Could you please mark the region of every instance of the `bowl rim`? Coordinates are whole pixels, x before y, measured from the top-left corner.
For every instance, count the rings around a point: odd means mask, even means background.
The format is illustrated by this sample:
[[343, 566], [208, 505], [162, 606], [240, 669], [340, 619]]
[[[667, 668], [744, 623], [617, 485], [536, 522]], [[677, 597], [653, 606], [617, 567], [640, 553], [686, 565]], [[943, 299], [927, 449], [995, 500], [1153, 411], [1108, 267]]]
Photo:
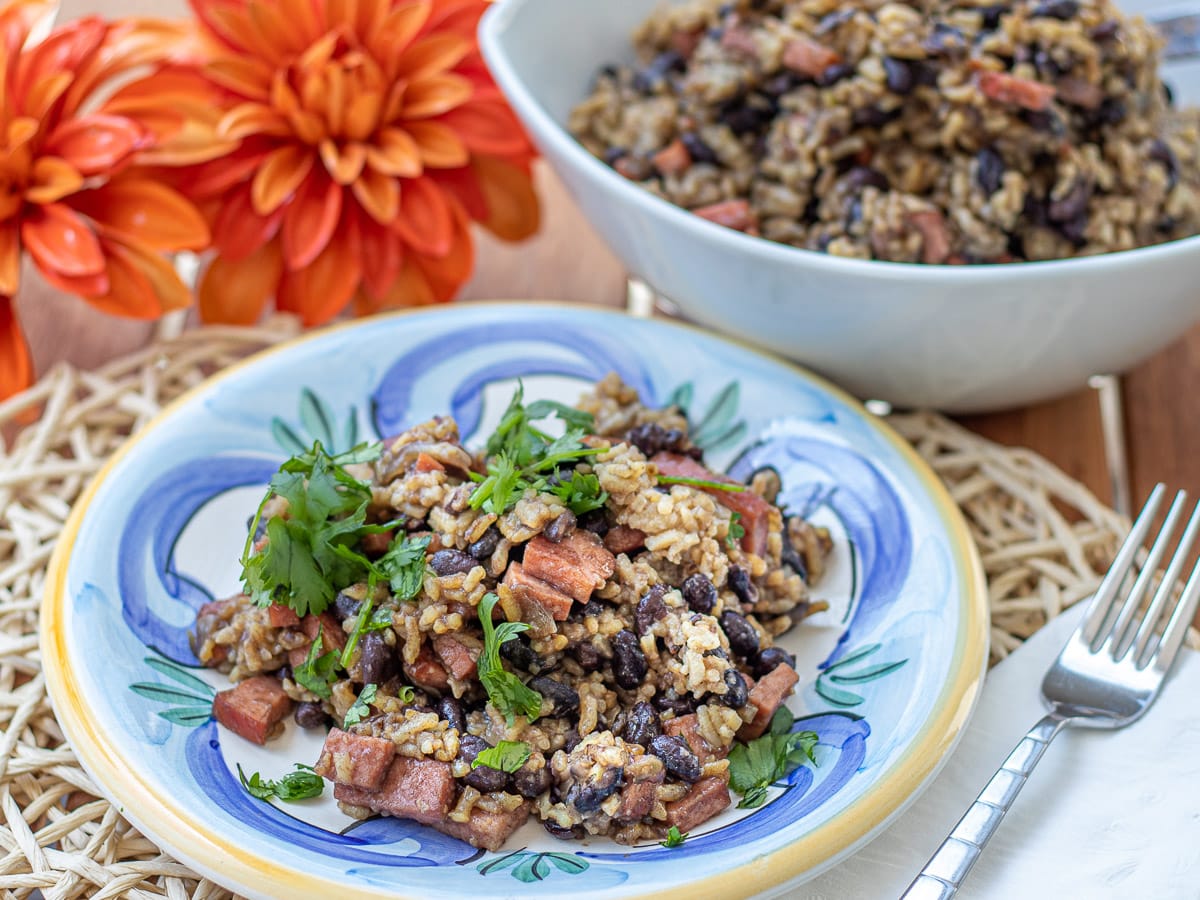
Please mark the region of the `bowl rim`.
[[761, 263], [810, 268], [832, 275], [891, 281], [920, 280], [965, 284], [994, 279], [999, 271], [1017, 283], [1044, 277], [1064, 279], [1085, 275], [1099, 277], [1128, 266], [1147, 265], [1200, 249], [1200, 234], [1151, 245], [1089, 256], [1019, 262], [960, 265], [913, 263], [840, 257], [753, 236], [710, 222], [624, 178], [593, 155], [558, 122], [516, 72], [504, 41], [525, 8], [537, 0], [506, 0], [491, 4], [481, 19], [478, 33], [481, 52], [496, 82], [526, 126], [593, 183], [644, 209], [646, 213], [679, 228], [697, 240], [753, 256]]

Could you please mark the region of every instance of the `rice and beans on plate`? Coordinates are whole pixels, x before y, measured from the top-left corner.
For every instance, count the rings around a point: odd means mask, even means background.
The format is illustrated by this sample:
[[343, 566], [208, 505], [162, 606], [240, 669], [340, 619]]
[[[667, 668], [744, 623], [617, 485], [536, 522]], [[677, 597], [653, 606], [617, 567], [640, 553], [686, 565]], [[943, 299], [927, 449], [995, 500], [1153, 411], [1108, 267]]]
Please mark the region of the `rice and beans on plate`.
[[[809, 597], [832, 546], [827, 532], [775, 506], [780, 479], [768, 468], [743, 485], [708, 470], [678, 408], [649, 409], [615, 376], [608, 376], [573, 408], [544, 401], [525, 404], [519, 390], [484, 449], [466, 450], [451, 417], [434, 418], [382, 443], [330, 457], [319, 445], [282, 466], [252, 523], [242, 567], [245, 593], [200, 608], [192, 637], [199, 660], [228, 674], [235, 686], [218, 693], [213, 710], [221, 725], [260, 745], [280, 733], [289, 714], [301, 728], [328, 729], [322, 753], [276, 783], [242, 771], [243, 784], [257, 797], [290, 800], [320, 794], [329, 780], [343, 811], [356, 819], [378, 813], [415, 820], [492, 851], [532, 816], [559, 839], [604, 835], [626, 844], [655, 840], [671, 845], [732, 803], [731, 787], [745, 807], [763, 803], [767, 786], [810, 756], [817, 735], [795, 729], [783, 702], [798, 681], [793, 659], [774, 639], [826, 604]], [[545, 424], [556, 418], [563, 434], [552, 437]]]
[[638, 64], [607, 66], [597, 77], [591, 95], [572, 112], [569, 127], [587, 149], [648, 190], [711, 221], [767, 239], [845, 257], [921, 263], [970, 264], [1056, 259], [1126, 250], [1200, 233], [1200, 111], [1175, 109], [1157, 70], [1161, 38], [1140, 18], [1126, 17], [1108, 0], [929, 0], [907, 3], [872, 0], [692, 0], [659, 9], [634, 35]]

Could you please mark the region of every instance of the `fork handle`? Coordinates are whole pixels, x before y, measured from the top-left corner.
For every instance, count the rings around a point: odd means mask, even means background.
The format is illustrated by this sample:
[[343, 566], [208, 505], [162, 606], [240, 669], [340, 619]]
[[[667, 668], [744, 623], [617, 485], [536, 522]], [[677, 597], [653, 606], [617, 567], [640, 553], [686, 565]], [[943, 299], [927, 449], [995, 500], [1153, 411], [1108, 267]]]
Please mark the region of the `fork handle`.
[[1008, 757], [919, 874], [901, 896], [900, 900], [946, 900], [956, 893], [988, 841], [993, 835], [1050, 742], [1066, 724], [1067, 718], [1052, 712], [1039, 721], [1026, 735]]

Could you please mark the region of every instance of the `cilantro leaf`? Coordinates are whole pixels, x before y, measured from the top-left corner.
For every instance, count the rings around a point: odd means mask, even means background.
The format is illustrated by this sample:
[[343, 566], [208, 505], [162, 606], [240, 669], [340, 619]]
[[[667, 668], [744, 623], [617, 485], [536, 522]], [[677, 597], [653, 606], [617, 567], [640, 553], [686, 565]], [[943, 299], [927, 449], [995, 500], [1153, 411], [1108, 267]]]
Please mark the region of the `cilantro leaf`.
[[364, 686], [353, 705], [347, 710], [342, 727], [347, 729], [361, 721], [369, 715], [370, 704], [374, 701], [378, 688], [376, 684], [371, 683]]
[[537, 400], [525, 407], [525, 415], [529, 420], [536, 421], [547, 418], [553, 415], [563, 421], [568, 427], [588, 431], [594, 428], [594, 418], [592, 414], [574, 407], [551, 400]]
[[531, 722], [537, 719], [540, 713], [542, 698], [540, 694], [527, 686], [514, 675], [503, 668], [499, 655], [500, 645], [529, 629], [529, 624], [522, 622], [504, 622], [497, 626], [492, 623], [492, 612], [498, 600], [497, 594], [487, 593], [479, 605], [478, 614], [484, 633], [484, 647], [477, 663], [478, 677], [488, 694], [489, 699], [499, 712], [505, 716], [509, 726], [514, 725], [516, 714], [523, 714]]
[[473, 509], [481, 509], [497, 516], [501, 515], [518, 500], [528, 486], [514, 462], [506, 453], [501, 453], [488, 463], [488, 475], [483, 481], [477, 484], [470, 497], [469, 504]]
[[312, 798], [322, 794], [324, 786], [324, 779], [317, 775], [311, 767], [295, 763], [295, 770], [276, 781], [263, 779], [257, 771], [247, 778], [239, 762], [237, 769], [241, 784], [252, 796], [267, 802], [273, 797], [288, 802]]
[[677, 826], [671, 825], [668, 831], [666, 840], [660, 842], [660, 845], [666, 848], [673, 848], [682, 845], [689, 835], [689, 833], [681, 833]]
[[747, 490], [747, 485], [679, 476], [670, 476], [658, 474], [656, 482], [660, 485], [680, 484], [702, 489], [712, 489], [726, 492], [739, 493]]
[[769, 786], [785, 776], [797, 766], [807, 761], [815, 764], [814, 750], [819, 736], [813, 731], [792, 732], [794, 717], [786, 707], [781, 707], [776, 713], [766, 734], [745, 744], [737, 744], [730, 750], [729, 758], [730, 787], [743, 796], [738, 808], [756, 808], [765, 802]]
[[415, 690], [412, 686], [406, 685], [401, 685], [397, 690], [396, 698], [403, 704], [411, 703], [415, 697]]
[[734, 511], [731, 514], [726, 541], [728, 545], [731, 549], [745, 536], [745, 528], [739, 523], [742, 517], [739, 512]]
[[397, 599], [404, 601], [412, 599], [420, 591], [425, 571], [426, 551], [431, 539], [429, 535], [411, 539], [405, 536], [397, 537], [391, 544], [387, 552], [374, 563], [381, 576], [386, 579], [392, 592]]
[[569, 480], [559, 482], [551, 488], [551, 493], [560, 498], [569, 509], [577, 516], [592, 510], [602, 508], [608, 497], [607, 492], [601, 490], [598, 477], [593, 474], [584, 474], [573, 470]]
[[474, 769], [481, 765], [504, 772], [512, 773], [517, 771], [526, 763], [530, 756], [531, 748], [526, 742], [501, 740], [494, 747], [490, 747], [480, 752], [472, 763], [471, 768]]
[[338, 680], [339, 654], [335, 651], [330, 651], [322, 655], [323, 631], [319, 629], [317, 636], [310, 646], [305, 662], [293, 669], [293, 678], [296, 683], [323, 699], [331, 699], [331, 684]]

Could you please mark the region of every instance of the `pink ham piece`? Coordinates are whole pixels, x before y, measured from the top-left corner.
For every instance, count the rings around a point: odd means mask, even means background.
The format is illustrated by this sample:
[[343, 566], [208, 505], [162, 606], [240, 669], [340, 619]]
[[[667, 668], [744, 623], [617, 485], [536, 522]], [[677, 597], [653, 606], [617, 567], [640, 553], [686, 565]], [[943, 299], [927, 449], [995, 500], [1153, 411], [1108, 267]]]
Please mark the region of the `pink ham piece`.
[[440, 663], [432, 650], [427, 645], [422, 647], [414, 663], [404, 663], [403, 668], [410, 681], [418, 687], [440, 693], [446, 692], [449, 688], [448, 674], [444, 666]]
[[395, 744], [390, 740], [349, 733], [335, 727], [327, 735], [319, 758], [314, 768], [315, 773], [334, 782], [368, 790], [377, 790], [388, 772], [395, 755]]
[[261, 675], [239, 682], [235, 687], [216, 693], [213, 704], [213, 714], [220, 724], [242, 737], [256, 744], [262, 745], [282, 729], [276, 728], [292, 709], [292, 701], [284, 691], [279, 680], [268, 675]]
[[666, 824], [676, 826], [680, 832], [686, 833], [726, 809], [730, 804], [730, 795], [726, 781], [716, 777], [708, 777], [696, 782], [685, 796], [679, 800], [665, 804], [667, 815]]
[[744, 741], [755, 739], [765, 732], [774, 714], [787, 696], [791, 694], [799, 678], [792, 667], [785, 663], [780, 665], [757, 681], [749, 692], [749, 701], [757, 710], [755, 717], [750, 723], [744, 725], [739, 729], [737, 737]]
[[514, 561], [509, 566], [504, 578], [503, 583], [510, 588], [517, 597], [519, 602], [526, 600], [539, 604], [556, 621], [564, 621], [569, 615], [573, 602], [572, 598], [555, 587], [537, 578], [530, 576], [521, 563]]
[[640, 820], [651, 813], [657, 798], [657, 790], [662, 779], [652, 780], [626, 783], [621, 792], [621, 802], [618, 810], [614, 818], [621, 821], [632, 822]]
[[638, 529], [618, 524], [610, 527], [603, 539], [604, 546], [613, 554], [630, 553], [644, 546], [647, 535]]
[[268, 614], [269, 624], [273, 627], [279, 628], [296, 627], [300, 625], [301, 620], [294, 611], [290, 607], [277, 603], [273, 603], [268, 608]]
[[[741, 516], [739, 522], [745, 532], [741, 540], [742, 550], [762, 557], [766, 555], [768, 534], [770, 525], [771, 504], [749, 489], [738, 492], [722, 491], [718, 489], [700, 488], [714, 497], [725, 507]], [[682, 477], [731, 484], [739, 484], [734, 479], [712, 472], [690, 457], [663, 451], [651, 458], [661, 475], [672, 477]]]
[[530, 803], [526, 802], [510, 811], [486, 811], [477, 807], [473, 808], [467, 822], [462, 823], [447, 819], [433, 823], [434, 827], [443, 833], [468, 843], [474, 847], [494, 852], [499, 851], [505, 842], [527, 821], [530, 810]]
[[464, 681], [475, 678], [477, 673], [477, 661], [481, 652], [479, 648], [469, 646], [450, 634], [436, 636], [433, 640], [434, 651], [450, 675], [457, 680]]
[[581, 603], [586, 603], [594, 590], [602, 586], [615, 571], [615, 558], [593, 533], [583, 530], [577, 530], [557, 544], [540, 535], [527, 542], [522, 563], [525, 573], [549, 584]]
[[345, 784], [335, 784], [334, 797], [340, 801], [430, 825], [441, 825], [455, 798], [456, 788], [450, 764], [434, 760], [397, 757], [392, 762], [378, 790], [367, 790]]
[[670, 736], [682, 736], [702, 765], [727, 756], [727, 751], [723, 748], [715, 748], [700, 734], [698, 716], [693, 713], [684, 716], [680, 716], [663, 723], [663, 731]]

